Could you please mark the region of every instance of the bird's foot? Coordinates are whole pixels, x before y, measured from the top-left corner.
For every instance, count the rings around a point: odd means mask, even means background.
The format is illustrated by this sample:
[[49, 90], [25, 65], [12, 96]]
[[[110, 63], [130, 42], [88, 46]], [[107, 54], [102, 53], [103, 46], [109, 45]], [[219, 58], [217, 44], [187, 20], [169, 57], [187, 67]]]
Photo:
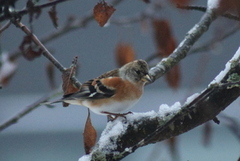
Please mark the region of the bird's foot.
[[113, 113], [104, 111], [101, 113], [106, 114], [107, 114], [108, 120], [109, 121], [113, 121], [117, 119], [119, 117], [124, 117], [126, 120], [126, 115], [128, 114], [132, 114], [132, 112], [128, 111], [130, 112], [124, 113]]

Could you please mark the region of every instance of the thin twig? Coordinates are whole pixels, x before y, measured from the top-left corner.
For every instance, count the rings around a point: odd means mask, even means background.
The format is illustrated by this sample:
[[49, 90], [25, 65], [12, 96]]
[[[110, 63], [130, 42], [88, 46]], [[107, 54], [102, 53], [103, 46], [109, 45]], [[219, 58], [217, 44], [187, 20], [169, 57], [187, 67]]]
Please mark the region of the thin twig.
[[[35, 35], [23, 24], [18, 20], [17, 19], [13, 19], [12, 22], [13, 23], [29, 36], [30, 36], [33, 42], [43, 51], [43, 55], [50, 61], [52, 62], [54, 66], [58, 68], [62, 73], [66, 71], [66, 68], [56, 59], [55, 58], [47, 49]], [[71, 77], [71, 78], [76, 86], [77, 87], [79, 88], [81, 84], [75, 77]]]
[[207, 51], [211, 49], [214, 45], [228, 38], [234, 34], [238, 31], [239, 31], [240, 27], [239, 25], [235, 27], [231, 30], [227, 32], [222, 36], [218, 39], [213, 39], [209, 41], [208, 41], [200, 46], [198, 47], [193, 48], [189, 53], [189, 54], [193, 54], [195, 53]]
[[[78, 19], [72, 19], [67, 21], [66, 25], [61, 28], [60, 27], [57, 31], [50, 34], [42, 39], [41, 38], [41, 42], [46, 43], [47, 43], [66, 34], [73, 31], [80, 29], [87, 26], [93, 19], [94, 21], [94, 16], [92, 12], [93, 11], [89, 12], [84, 16]], [[122, 0], [113, 0], [111, 3], [111, 5], [115, 6], [124, 1]]]
[[[80, 20], [76, 23], [72, 23], [72, 27], [68, 22], [65, 27], [64, 27], [56, 33], [46, 38], [41, 41], [25, 26], [21, 23], [19, 21], [13, 20], [15, 25], [22, 29], [27, 35], [31, 36], [31, 37], [35, 44], [41, 48], [44, 52], [44, 56], [45, 56], [52, 62], [53, 60], [55, 65], [56, 63], [58, 67], [59, 65], [60, 71], [61, 71], [65, 72], [65, 68], [57, 61], [55, 61], [55, 59], [52, 55], [44, 46], [41, 42], [45, 42], [46, 43], [56, 38], [76, 29], [83, 27], [92, 20], [94, 19], [92, 13], [90, 13], [82, 19]], [[24, 116], [32, 111], [38, 107], [42, 103], [48, 100], [53, 94], [49, 94], [40, 99], [34, 103], [25, 108], [25, 109], [17, 114], [13, 117], [7, 120], [7, 121], [0, 125], [0, 131], [4, 130], [6, 128], [15, 123]], [[47, 5], [51, 6], [61, 2], [68, 1], [66, 0], [61, 0], [52, 2], [43, 5], [41, 6], [47, 7]], [[11, 58], [14, 59], [18, 58], [21, 54], [19, 50], [15, 52], [14, 51], [12, 55], [11, 53]], [[72, 79], [75, 83], [76, 87], [78, 87], [82, 84], [74, 77], [72, 77]], [[123, 1], [121, 0], [116, 0], [112, 1], [112, 5], [116, 5]], [[0, 22], [1, 20], [2, 16], [1, 18], [0, 16]], [[21, 11], [24, 12], [26, 11]]]
[[[18, 16], [16, 17], [20, 17], [24, 15], [29, 13], [30, 12], [29, 9], [25, 8], [25, 9], [19, 11], [15, 11], [10, 14], [6, 15], [0, 16], [0, 22], [5, 20], [10, 19], [13, 17]], [[53, 6], [59, 3], [65, 2], [66, 1], [70, 1], [68, 0], [56, 0], [54, 1], [48, 2], [40, 5], [36, 5], [31, 9], [35, 10], [33, 9], [39, 9], [48, 7]]]
[[24, 109], [18, 113], [14, 116], [10, 118], [6, 121], [4, 123], [0, 124], [0, 131], [1, 131], [14, 124], [18, 122], [19, 120], [20, 119], [29, 113], [37, 108], [42, 104], [40, 103], [43, 103], [47, 101], [52, 97], [58, 93], [59, 93], [59, 90], [55, 90], [57, 91], [53, 91], [53, 92], [46, 95], [39, 99], [35, 102], [29, 105]]
[[[94, 21], [94, 17], [92, 12], [89, 12], [84, 16], [80, 18], [76, 19], [72, 18], [70, 18], [66, 21], [65, 26], [57, 28], [59, 29], [51, 33], [47, 36], [40, 39], [40, 41], [44, 44], [48, 43], [58, 38], [59, 38], [64, 35], [87, 26], [93, 19]], [[16, 58], [22, 55], [21, 52], [22, 51], [16, 50], [10, 54], [11, 56], [9, 57], [13, 57]], [[123, 0], [114, 0], [110, 3], [114, 6], [118, 5], [121, 2], [123, 2]]]
[[9, 21], [5, 24], [3, 24], [5, 25], [1, 27], [0, 30], [0, 34], [5, 30], [11, 25], [11, 21]]
[[[203, 12], [206, 12], [207, 10], [207, 8], [202, 6], [187, 6], [177, 5], [177, 8], [189, 10], [195, 10]], [[228, 12], [224, 13], [223, 15], [220, 15], [226, 18], [238, 21], [240, 21], [240, 20], [239, 16], [232, 14]]]
[[179, 45], [173, 52], [170, 56], [164, 59], [160, 62], [154, 67], [149, 70], [151, 71], [149, 71], [154, 81], [163, 75], [184, 58], [186, 57], [193, 44], [207, 31], [211, 23], [215, 20], [217, 15], [216, 15], [214, 11], [210, 10], [207, 10], [207, 11], [203, 16], [201, 20], [189, 31], [184, 39]]
[[18, 20], [17, 19], [13, 19], [12, 22], [14, 24], [24, 32], [26, 33], [26, 35], [30, 36], [33, 42], [39, 47], [40, 47], [43, 52], [43, 55], [47, 58], [62, 72], [66, 71], [65, 70], [65, 68], [59, 63], [61, 62], [58, 62], [48, 50], [40, 41], [27, 27]]

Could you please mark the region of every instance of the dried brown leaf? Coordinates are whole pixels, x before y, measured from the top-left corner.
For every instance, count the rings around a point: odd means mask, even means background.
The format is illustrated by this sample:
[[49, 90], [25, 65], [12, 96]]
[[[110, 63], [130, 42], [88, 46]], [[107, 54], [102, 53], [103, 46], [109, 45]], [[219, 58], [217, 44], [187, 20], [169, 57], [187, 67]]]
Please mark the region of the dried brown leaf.
[[[163, 58], [168, 56], [175, 50], [176, 46], [176, 41], [172, 34], [171, 27], [168, 21], [169, 20], [155, 19], [154, 18], [153, 23], [154, 35], [155, 41], [157, 48], [158, 52], [157, 52], [161, 58]], [[181, 76], [180, 71], [180, 67], [181, 66], [177, 65], [171, 69], [166, 75], [166, 79], [168, 83], [169, 86], [175, 89], [179, 87]]]
[[90, 153], [92, 148], [95, 144], [96, 143], [97, 133], [91, 122], [90, 114], [90, 110], [88, 108], [88, 116], [86, 121], [83, 135], [84, 139], [84, 145], [85, 153], [88, 154]]
[[[63, 84], [62, 82], [62, 87], [64, 94], [65, 95], [66, 95], [77, 92], [78, 90], [79, 92], [79, 88], [76, 87], [72, 79], [71, 79], [74, 75], [75, 77], [77, 66], [77, 57], [75, 57], [72, 64], [70, 68], [66, 69], [65, 72], [62, 73], [62, 78]], [[64, 103], [63, 101], [63, 106], [66, 107], [70, 104], [67, 103]]]
[[226, 11], [235, 13], [236, 12], [240, 18], [240, 1], [238, 0], [231, 0], [225, 1], [227, 0], [219, 0], [220, 2], [218, 10], [220, 14], [224, 14]]
[[166, 57], [173, 52], [176, 46], [176, 42], [174, 37], [173, 37], [170, 25], [168, 21], [169, 20], [155, 19], [154, 18], [153, 23], [154, 35], [155, 41], [158, 51], [162, 51], [158, 53], [162, 53], [164, 55], [160, 55], [158, 56], [165, 57]]
[[132, 46], [132, 45], [125, 43], [118, 43], [115, 50], [115, 54], [117, 65], [120, 67], [126, 64], [135, 60], [135, 52]]
[[146, 3], [150, 3], [150, 0], [141, 0]]
[[52, 6], [48, 12], [48, 13], [53, 24], [56, 29], [58, 26], [58, 18], [56, 8], [56, 6]]
[[174, 137], [167, 140], [168, 147], [169, 145], [170, 152], [173, 157], [177, 157], [178, 153], [177, 148], [177, 137]]
[[63, 80], [62, 88], [64, 92], [64, 96], [65, 95], [77, 92], [79, 90], [74, 84], [74, 83], [71, 78], [75, 75], [76, 69], [76, 67], [71, 67], [67, 69], [66, 70], [62, 75], [62, 82]]
[[114, 12], [116, 9], [109, 5], [104, 1], [100, 2], [96, 5], [95, 6], [93, 10], [94, 14], [94, 17], [95, 19], [102, 28], [105, 24], [106, 24], [108, 20]]
[[[73, 76], [75, 72], [72, 68], [68, 68], [62, 75], [62, 80], [63, 82], [62, 87], [64, 94], [65, 95], [77, 92], [78, 91], [80, 90], [74, 85], [74, 83], [71, 78], [72, 76], [72, 74]], [[63, 102], [62, 105], [63, 103], [63, 107], [66, 107], [70, 104]]]
[[23, 53], [23, 57], [30, 61], [31, 61], [40, 56], [41, 56], [42, 52], [43, 51], [39, 48], [40, 49], [33, 49], [32, 45], [32, 41], [31, 36], [25, 36], [22, 42], [19, 47], [19, 48], [22, 52]]
[[32, 0], [28, 0], [26, 6], [27, 10], [28, 8], [29, 14], [29, 22], [30, 24], [33, 20], [33, 17], [35, 13], [35, 19], [36, 19], [40, 16], [41, 12], [41, 8], [39, 7], [35, 7], [35, 5], [33, 1]]
[[27, 45], [28, 47], [30, 45], [32, 41], [30, 36], [25, 36], [23, 39], [23, 40], [20, 45], [19, 48], [23, 53], [24, 51]]
[[37, 57], [41, 56], [42, 51], [40, 48], [37, 52], [36, 48], [35, 51], [32, 47], [31, 40], [31, 36], [25, 36], [20, 46], [19, 45], [19, 49], [22, 51], [24, 58], [25, 58], [30, 61], [36, 58]]
[[170, 71], [166, 73], [166, 79], [168, 84], [171, 88], [176, 89], [179, 87], [181, 78], [180, 70], [180, 66], [179, 65], [175, 65]]
[[53, 89], [57, 86], [56, 85], [54, 77], [55, 73], [54, 70], [54, 66], [50, 61], [46, 66], [46, 70], [48, 81], [49, 79], [50, 88]]
[[204, 146], [206, 146], [210, 144], [211, 137], [212, 133], [212, 127], [210, 123], [211, 122], [208, 122], [204, 124], [203, 129], [204, 127], [203, 134], [203, 142]]
[[26, 59], [30, 61], [35, 59], [36, 58], [41, 56], [42, 52], [42, 50], [40, 49], [37, 51], [32, 48], [32, 46], [29, 46], [25, 52], [24, 51], [23, 55]]

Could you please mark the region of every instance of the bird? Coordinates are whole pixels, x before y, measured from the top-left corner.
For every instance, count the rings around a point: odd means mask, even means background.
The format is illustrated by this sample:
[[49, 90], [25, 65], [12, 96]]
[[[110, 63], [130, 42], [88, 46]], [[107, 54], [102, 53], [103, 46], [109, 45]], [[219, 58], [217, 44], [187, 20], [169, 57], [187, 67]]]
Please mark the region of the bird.
[[93, 112], [97, 114], [104, 115], [119, 117], [117, 116], [124, 116], [132, 112], [123, 113], [128, 110], [136, 104], [141, 97], [143, 93], [145, 84], [152, 82], [152, 78], [149, 74], [149, 68], [147, 63], [143, 60], [139, 59], [128, 63], [119, 68], [110, 71], [103, 74], [96, 78], [89, 80], [81, 85], [80, 90], [74, 93], [69, 94], [65, 95], [59, 100], [51, 102], [52, 103], [63, 102], [75, 105], [81, 105], [89, 108]]

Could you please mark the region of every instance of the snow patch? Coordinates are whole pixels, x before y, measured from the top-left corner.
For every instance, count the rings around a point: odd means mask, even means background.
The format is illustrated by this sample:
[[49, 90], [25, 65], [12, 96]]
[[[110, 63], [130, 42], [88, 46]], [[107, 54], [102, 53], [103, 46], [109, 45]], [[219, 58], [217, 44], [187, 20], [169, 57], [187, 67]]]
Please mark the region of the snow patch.
[[198, 93], [196, 93], [188, 97], [185, 103], [185, 104], [189, 104], [190, 103], [201, 94]]
[[176, 102], [174, 105], [170, 106], [169, 106], [166, 104], [164, 104], [160, 105], [158, 115], [159, 113], [159, 116], [163, 118], [169, 115], [175, 114], [176, 113], [181, 109], [181, 105], [180, 102]]
[[127, 115], [127, 121], [129, 122], [133, 122], [135, 120], [142, 119], [143, 117], [147, 117], [151, 119], [152, 118], [154, 118], [159, 114], [157, 113], [156, 112], [152, 110], [153, 111], [150, 111], [142, 113], [134, 113], [134, 112], [131, 114]]
[[240, 46], [238, 49], [232, 58], [232, 59], [227, 62], [225, 66], [225, 69], [219, 73], [209, 85], [210, 86], [217, 83], [220, 83], [221, 81], [224, 77], [229, 71], [231, 68], [232, 62], [239, 61], [240, 57]]
[[210, 9], [215, 9], [219, 8], [220, 4], [220, 0], [208, 0], [207, 5], [209, 10]]
[[90, 161], [91, 159], [90, 155], [85, 155], [80, 158], [79, 159], [78, 161]]

